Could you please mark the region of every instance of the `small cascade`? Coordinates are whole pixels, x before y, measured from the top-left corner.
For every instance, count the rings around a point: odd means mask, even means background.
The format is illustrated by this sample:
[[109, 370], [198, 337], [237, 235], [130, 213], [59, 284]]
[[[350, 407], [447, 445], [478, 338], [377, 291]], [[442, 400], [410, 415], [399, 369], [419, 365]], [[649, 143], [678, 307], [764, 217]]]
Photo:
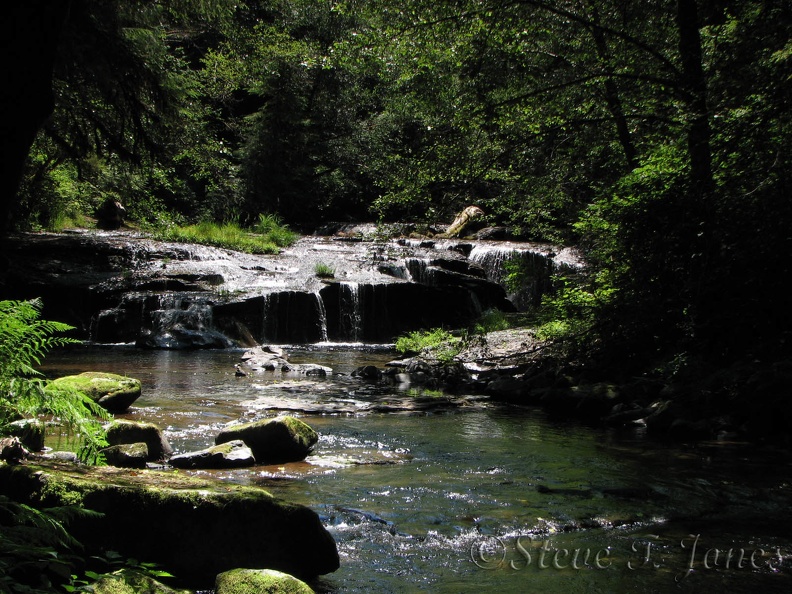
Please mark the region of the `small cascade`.
[[363, 338], [363, 311], [360, 284], [352, 282], [343, 282], [340, 284], [339, 307], [339, 328], [341, 336], [353, 342], [361, 342]]
[[137, 344], [144, 347], [170, 349], [197, 348], [228, 348], [233, 342], [213, 327], [212, 305], [207, 296], [178, 293], [162, 293], [150, 296], [150, 300], [144, 301], [143, 321], [149, 320], [149, 324], [145, 325]]
[[317, 293], [301, 291], [279, 291], [263, 294], [262, 322], [261, 333], [257, 337], [260, 341], [279, 344], [290, 343], [314, 343], [328, 340], [327, 329], [327, 313], [321, 295]]
[[[553, 259], [553, 254], [530, 249], [507, 246], [475, 246], [469, 256], [470, 260], [482, 267], [485, 271], [488, 279], [501, 285], [507, 290], [509, 299], [519, 311], [539, 304], [543, 295], [552, 290], [552, 276], [561, 269]], [[514, 269], [519, 271], [522, 278], [522, 287], [516, 291], [507, 285], [507, 279], [510, 272], [508, 263], [514, 263]]]
[[410, 281], [426, 284], [430, 284], [429, 262], [425, 259], [419, 258], [406, 258], [404, 262], [409, 276]]
[[321, 342], [328, 342], [327, 317], [326, 309], [321, 295], [318, 293], [313, 293], [316, 303], [317, 316], [318, 320], [318, 326], [321, 338]]
[[135, 292], [125, 294], [116, 307], [98, 312], [93, 321], [91, 329], [91, 340], [101, 343], [135, 342], [139, 347], [163, 349], [206, 348], [228, 348], [234, 342], [214, 327], [211, 294], [171, 292], [153, 293]]

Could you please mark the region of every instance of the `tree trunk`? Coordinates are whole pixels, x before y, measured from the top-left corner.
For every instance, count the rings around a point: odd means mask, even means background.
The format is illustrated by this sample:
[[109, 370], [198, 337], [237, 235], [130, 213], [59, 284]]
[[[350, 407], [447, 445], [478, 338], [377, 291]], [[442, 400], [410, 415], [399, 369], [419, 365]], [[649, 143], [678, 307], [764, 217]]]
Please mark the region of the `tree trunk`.
[[599, 60], [606, 74], [604, 89], [607, 108], [614, 120], [619, 141], [622, 147], [628, 168], [632, 170], [638, 165], [637, 154], [629, 129], [628, 121], [625, 115], [618, 88], [613, 76], [613, 69], [605, 35], [600, 25], [600, 15], [594, 2], [589, 2], [589, 7], [592, 15], [590, 29], [595, 45]]
[[38, 130], [52, 112], [54, 105], [52, 85], [53, 70], [60, 34], [68, 15], [70, 0], [26, 0], [22, 2], [9, 2], [3, 6], [3, 17], [0, 23], [0, 45], [3, 49], [0, 59], [0, 154], [0, 236], [7, 231], [10, 215], [16, 203], [16, 197], [25, 162]]
[[691, 169], [691, 181], [699, 196], [706, 199], [714, 190], [710, 141], [711, 137], [707, 99], [707, 84], [702, 62], [702, 51], [699, 30], [699, 21], [696, 0], [678, 0], [676, 18], [679, 36], [679, 48], [682, 71], [682, 78], [681, 82], [685, 92], [689, 95], [687, 119], [687, 140]]

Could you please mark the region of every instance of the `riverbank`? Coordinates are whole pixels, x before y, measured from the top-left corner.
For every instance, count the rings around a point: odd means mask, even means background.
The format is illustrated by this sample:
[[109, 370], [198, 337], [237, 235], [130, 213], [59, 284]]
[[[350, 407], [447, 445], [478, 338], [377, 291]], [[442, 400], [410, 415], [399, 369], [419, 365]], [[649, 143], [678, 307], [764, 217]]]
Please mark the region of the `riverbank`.
[[559, 355], [557, 346], [537, 339], [534, 328], [524, 327], [473, 336], [452, 363], [442, 363], [431, 351], [414, 358], [408, 364], [430, 375], [426, 381], [434, 387], [451, 391], [472, 390], [486, 394], [496, 401], [540, 407], [557, 419], [574, 419], [591, 425], [623, 429], [660, 439], [683, 442], [709, 440], [766, 442], [785, 447], [791, 446], [792, 413], [788, 405], [788, 387], [792, 381], [792, 363], [785, 361], [739, 363], [718, 369], [702, 369], [672, 378], [659, 373], [635, 377], [609, 377], [592, 368]]

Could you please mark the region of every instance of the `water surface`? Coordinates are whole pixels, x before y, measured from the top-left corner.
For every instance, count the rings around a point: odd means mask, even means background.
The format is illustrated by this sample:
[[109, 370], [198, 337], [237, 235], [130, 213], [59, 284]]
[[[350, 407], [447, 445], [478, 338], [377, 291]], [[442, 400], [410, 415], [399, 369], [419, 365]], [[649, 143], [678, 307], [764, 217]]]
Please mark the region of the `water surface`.
[[620, 434], [547, 419], [539, 410], [490, 404], [480, 395], [449, 396], [406, 385], [396, 386], [360, 381], [348, 374], [362, 364], [382, 366], [395, 355], [387, 350], [321, 347], [290, 349], [290, 361], [329, 365], [336, 372], [328, 378], [308, 378], [267, 372], [240, 378], [233, 373], [242, 351], [144, 351], [126, 347], [91, 347], [53, 352], [44, 371], [50, 377], [90, 370], [105, 370], [140, 378], [144, 393], [125, 417], [159, 424], [178, 453], [208, 447], [221, 428], [231, 422], [269, 417], [286, 412], [302, 418], [321, 434], [315, 451], [305, 462], [230, 471], [195, 471], [233, 482], [258, 485], [279, 496], [312, 507], [337, 541], [343, 567], [314, 585], [321, 590], [337, 592], [665, 592], [677, 591], [792, 592], [792, 534], [788, 514], [792, 492], [792, 466], [788, 453], [740, 444], [663, 445], [634, 433]]

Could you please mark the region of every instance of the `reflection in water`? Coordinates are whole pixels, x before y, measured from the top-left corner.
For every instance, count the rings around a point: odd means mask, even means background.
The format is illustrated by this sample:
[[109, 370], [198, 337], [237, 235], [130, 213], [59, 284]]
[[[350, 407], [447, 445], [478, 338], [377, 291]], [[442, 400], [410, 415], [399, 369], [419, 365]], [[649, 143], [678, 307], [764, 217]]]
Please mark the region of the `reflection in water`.
[[661, 592], [673, 591], [792, 592], [790, 560], [778, 561], [778, 556], [792, 555], [792, 532], [787, 517], [792, 491], [792, 467], [788, 456], [738, 445], [705, 444], [694, 447], [668, 447], [631, 435], [621, 436], [571, 424], [553, 424], [535, 410], [485, 405], [475, 398], [457, 409], [436, 403], [407, 412], [414, 395], [350, 378], [349, 373], [363, 363], [383, 366], [393, 353], [337, 350], [292, 351], [291, 360], [331, 366], [340, 376], [310, 379], [265, 373], [238, 378], [233, 375], [240, 351], [141, 351], [125, 347], [90, 347], [52, 354], [44, 371], [51, 377], [88, 370], [106, 370], [141, 378], [145, 393], [125, 417], [160, 424], [178, 452], [207, 447], [224, 424], [291, 411], [313, 426], [321, 436], [314, 453], [303, 463], [224, 471], [200, 471], [223, 480], [262, 486], [275, 494], [315, 508], [337, 541], [343, 568], [315, 584], [321, 590], [345, 592]]

